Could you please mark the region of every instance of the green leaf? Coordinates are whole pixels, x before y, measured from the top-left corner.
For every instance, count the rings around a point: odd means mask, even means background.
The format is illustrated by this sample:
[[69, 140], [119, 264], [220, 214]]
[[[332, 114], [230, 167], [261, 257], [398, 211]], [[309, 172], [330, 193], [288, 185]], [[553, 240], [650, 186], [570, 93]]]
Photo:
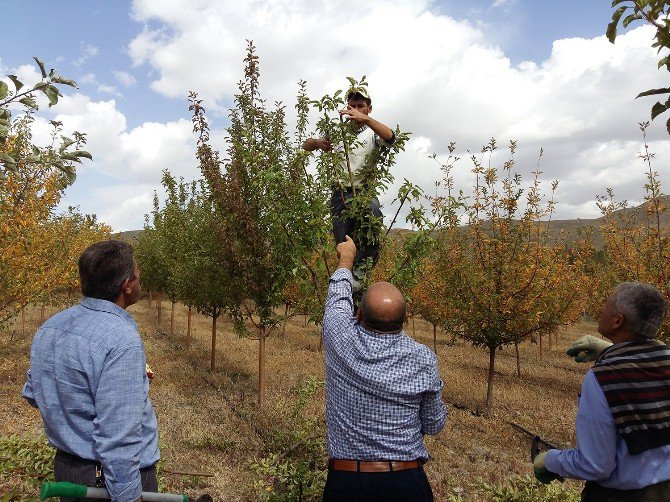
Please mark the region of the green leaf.
[[19, 104], [20, 103], [30, 108], [36, 110], [38, 109], [38, 106], [36, 102], [33, 98], [29, 96], [26, 96], [19, 100]]
[[666, 94], [670, 93], [670, 88], [659, 88], [655, 89], [651, 89], [643, 92], [637, 95], [636, 98], [653, 95], [662, 94]]
[[49, 107], [53, 106], [53, 105], [57, 104], [60, 93], [56, 87], [51, 85], [46, 86], [39, 88], [47, 97], [49, 101]]
[[62, 153], [70, 146], [75, 143], [75, 141], [69, 138], [65, 137], [62, 138], [62, 143], [59, 149], [59, 152]]
[[635, 14], [630, 14], [623, 19], [622, 25], [625, 29], [629, 24], [635, 20], [641, 19], [641, 15], [633, 13]]
[[58, 168], [66, 175], [68, 184], [70, 185], [74, 183], [76, 179], [76, 169], [72, 166], [65, 166], [59, 165]]
[[23, 86], [23, 83], [20, 81], [18, 79], [15, 75], [10, 75], [6, 76], [14, 83], [15, 89], [17, 93]]
[[57, 75], [56, 75], [51, 78], [51, 82], [67, 85], [76, 88], [78, 88], [76, 82], [70, 79], [67, 79]]
[[69, 161], [76, 162], [80, 163], [81, 161], [78, 156], [77, 156], [73, 153], [64, 153], [61, 155], [61, 159], [67, 160]]
[[15, 164], [16, 162], [13, 157], [11, 157], [8, 153], [4, 152], [0, 152], [0, 162], [4, 163]]
[[16, 164], [17, 163], [7, 162], [2, 163], [4, 164], [5, 170], [14, 174], [17, 174], [18, 172], [18, 168]]
[[629, 1], [627, 0], [613, 0], [611, 6], [614, 7], [619, 4], [625, 1]]
[[0, 99], [4, 99], [8, 94], [9, 90], [8, 86], [5, 82], [1, 81], [0, 82]]
[[45, 66], [43, 61], [39, 58], [37, 57], [33, 57], [34, 61], [35, 60], [39, 67], [43, 78], [47, 78], [47, 74], [45, 70]]
[[617, 25], [623, 13], [628, 7], [619, 7], [614, 13], [612, 17], [612, 21], [608, 25], [606, 32], [606, 36], [611, 43], [614, 43], [617, 35]]
[[657, 103], [653, 105], [651, 112], [651, 119], [653, 120], [655, 117], [664, 112], [668, 109], [668, 105], [657, 102]]
[[74, 155], [78, 157], [83, 157], [93, 161], [92, 156], [89, 152], [85, 151], [75, 150], [77, 151], [70, 152]]

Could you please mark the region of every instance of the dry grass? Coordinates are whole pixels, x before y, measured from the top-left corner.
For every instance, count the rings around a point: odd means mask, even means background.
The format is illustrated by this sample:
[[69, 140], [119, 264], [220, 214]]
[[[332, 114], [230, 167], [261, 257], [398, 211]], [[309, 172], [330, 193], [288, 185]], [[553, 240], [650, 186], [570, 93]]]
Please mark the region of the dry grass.
[[[267, 340], [267, 408], [260, 413], [255, 403], [258, 365], [257, 340], [237, 338], [229, 322], [219, 322], [217, 346], [217, 371], [209, 371], [210, 319], [193, 315], [193, 334], [190, 346], [186, 346], [186, 308], [177, 305], [175, 335], [169, 334], [169, 303], [163, 303], [162, 326], [156, 328], [156, 307], [144, 300], [129, 309], [139, 324], [149, 362], [157, 374], [149, 393], [159, 419], [163, 469], [215, 473], [214, 478], [164, 474], [165, 490], [193, 495], [208, 492], [217, 500], [236, 501], [256, 500], [255, 475], [249, 468], [250, 462], [267, 454], [267, 430], [292, 427], [286, 413], [295, 398], [291, 391], [309, 376], [324, 379], [323, 357], [318, 351], [320, 329], [297, 316], [288, 321], [285, 338], [275, 334]], [[574, 444], [574, 418], [581, 381], [589, 366], [575, 363], [564, 354], [566, 348], [578, 335], [595, 332], [595, 326], [587, 322], [562, 330], [550, 348], [545, 336], [542, 359], [537, 344], [525, 343], [520, 347], [522, 379], [515, 378], [516, 366], [513, 347], [498, 353], [494, 394], [495, 408], [488, 416], [482, 413], [486, 391], [487, 353], [458, 341], [451, 346], [449, 336], [438, 335], [438, 353], [449, 415], [447, 426], [438, 436], [426, 438], [433, 459], [425, 466], [437, 500], [446, 500], [449, 495], [460, 495], [465, 500], [482, 500], [481, 483], [501, 484], [515, 475], [525, 476], [531, 473], [529, 458], [530, 439], [513, 429], [506, 421], [513, 421], [564, 447]], [[28, 334], [22, 336], [19, 323], [3, 334], [0, 341], [3, 356], [0, 360], [0, 405], [7, 417], [0, 425], [0, 436], [15, 435], [34, 437], [43, 433], [39, 414], [21, 401], [20, 391], [28, 365], [30, 338], [38, 323], [39, 309], [28, 312]], [[405, 332], [432, 348], [432, 327], [417, 318], [414, 336], [411, 322]], [[306, 409], [323, 423], [324, 393], [320, 391]], [[16, 482], [0, 475], [0, 495]]]

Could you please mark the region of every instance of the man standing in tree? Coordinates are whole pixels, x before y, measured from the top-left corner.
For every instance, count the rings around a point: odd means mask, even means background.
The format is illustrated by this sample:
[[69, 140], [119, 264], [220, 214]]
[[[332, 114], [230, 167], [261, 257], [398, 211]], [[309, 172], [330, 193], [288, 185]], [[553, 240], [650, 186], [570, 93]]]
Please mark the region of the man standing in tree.
[[657, 502], [670, 500], [670, 347], [655, 339], [667, 310], [667, 302], [654, 286], [638, 283], [621, 283], [611, 294], [602, 309], [597, 331], [610, 340], [611, 344], [593, 337], [582, 337], [567, 352], [581, 362], [597, 356], [595, 364], [586, 375], [581, 390], [576, 420], [577, 448], [565, 450], [550, 450], [537, 456], [534, 462], [535, 476], [542, 482], [547, 483], [558, 476], [587, 480], [581, 496], [583, 501], [606, 501], [621, 502], [634, 501]]
[[106, 486], [113, 501], [120, 502], [141, 501], [141, 491], [157, 491], [158, 484], [155, 465], [159, 458], [157, 420], [148, 397], [149, 386], [144, 349], [135, 321], [125, 309], [139, 300], [141, 291], [138, 268], [130, 245], [121, 241], [109, 240], [90, 245], [81, 255], [78, 263], [83, 298], [80, 304], [54, 315], [42, 325], [33, 338], [27, 381], [23, 388], [23, 397], [41, 413], [49, 443], [57, 450], [54, 460], [55, 479], [91, 486]]
[[[378, 260], [379, 246], [379, 235], [369, 237], [360, 233], [367, 233], [360, 225], [361, 221], [371, 222], [372, 228], [381, 228], [381, 224], [375, 226], [373, 219], [383, 219], [379, 201], [376, 195], [372, 195], [365, 214], [354, 217], [342, 215], [351, 208], [351, 202], [355, 191], [368, 188], [367, 185], [371, 180], [367, 178], [374, 172], [377, 157], [382, 149], [389, 149], [395, 141], [395, 134], [390, 128], [371, 117], [372, 103], [367, 90], [364, 86], [349, 89], [347, 96], [347, 107], [339, 111], [341, 116], [348, 119], [356, 135], [356, 140], [353, 145], [337, 147], [342, 156], [340, 173], [344, 173], [344, 177], [337, 179], [332, 191], [331, 204], [331, 213], [336, 244], [344, 242], [346, 235], [353, 235], [358, 249], [354, 266], [354, 276], [357, 281], [361, 281]], [[304, 150], [313, 151], [317, 149], [328, 152], [334, 149], [329, 138], [308, 138], [302, 145]], [[353, 181], [349, 175], [349, 171], [353, 176]]]
[[447, 413], [441, 394], [443, 385], [438, 372], [436, 355], [425, 346], [416, 342], [402, 332], [406, 311], [405, 301], [399, 290], [390, 283], [381, 282], [371, 285], [364, 294], [359, 311], [354, 318], [352, 295], [352, 270], [356, 249], [351, 237], [345, 236], [346, 241], [337, 245], [338, 267], [331, 277], [323, 324], [323, 334], [326, 358], [326, 400], [327, 447], [330, 460], [324, 495], [324, 502], [411, 501], [433, 501], [432, 490], [422, 466], [429, 456], [423, 441], [424, 434], [436, 434], [443, 428]]

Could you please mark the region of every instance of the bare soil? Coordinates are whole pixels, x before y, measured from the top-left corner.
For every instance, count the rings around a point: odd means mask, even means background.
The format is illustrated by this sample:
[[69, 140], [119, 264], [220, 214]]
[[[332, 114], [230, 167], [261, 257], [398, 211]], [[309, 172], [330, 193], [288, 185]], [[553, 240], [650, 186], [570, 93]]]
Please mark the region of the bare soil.
[[[174, 331], [170, 332], [170, 303], [163, 301], [162, 322], [158, 327], [156, 305], [145, 299], [128, 309], [139, 323], [148, 361], [156, 374], [149, 394], [159, 420], [163, 490], [196, 496], [207, 492], [220, 501], [258, 501], [258, 476], [250, 468], [250, 463], [267, 455], [267, 439], [262, 432], [270, 425], [281, 426], [294, 397], [293, 389], [310, 376], [324, 380], [323, 355], [318, 351], [320, 329], [297, 314], [287, 322], [285, 337], [278, 332], [267, 339], [267, 406], [263, 411], [257, 408], [258, 340], [239, 338], [228, 321], [219, 319], [217, 334], [216, 371], [210, 371], [211, 319], [193, 314], [191, 341], [186, 338], [186, 307], [177, 304]], [[466, 500], [482, 500], [481, 483], [502, 484], [512, 477], [532, 474], [529, 453], [531, 439], [508, 424], [513, 421], [563, 448], [574, 444], [574, 420], [581, 381], [589, 366], [573, 362], [564, 352], [573, 339], [584, 334], [595, 334], [595, 324], [586, 322], [561, 330], [551, 343], [545, 335], [541, 355], [537, 343], [526, 342], [520, 346], [522, 377], [517, 379], [513, 346], [497, 353], [493, 411], [484, 412], [488, 353], [443, 333], [438, 334], [437, 347], [449, 416], [445, 429], [438, 436], [425, 438], [433, 459], [425, 466], [437, 501], [457, 495]], [[19, 397], [29, 363], [30, 340], [39, 323], [39, 308], [28, 309], [25, 334], [18, 318], [10, 329], [0, 334], [0, 407], [5, 418], [0, 423], [0, 435], [43, 436], [41, 416]], [[418, 318], [408, 323], [405, 333], [433, 348], [432, 326]], [[308, 410], [323, 423], [325, 400], [321, 390], [310, 403]], [[17, 482], [0, 474], [0, 495], [17, 486]], [[171, 471], [210, 473], [213, 477], [176, 474]], [[578, 491], [578, 482], [566, 481]], [[49, 315], [58, 309], [46, 307]]]

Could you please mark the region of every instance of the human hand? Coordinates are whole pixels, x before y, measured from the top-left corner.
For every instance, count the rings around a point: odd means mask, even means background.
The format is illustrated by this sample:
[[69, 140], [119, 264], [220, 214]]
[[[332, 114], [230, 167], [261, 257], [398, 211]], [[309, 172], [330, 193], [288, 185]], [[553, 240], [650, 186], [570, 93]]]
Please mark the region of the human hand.
[[544, 484], [548, 484], [555, 479], [559, 479], [559, 475], [558, 475], [547, 470], [545, 463], [547, 452], [542, 452], [537, 455], [533, 462], [534, 474], [537, 480]]
[[332, 145], [331, 141], [327, 138], [307, 138], [303, 143], [302, 148], [307, 151], [311, 152], [317, 149], [328, 152], [332, 150]]
[[356, 253], [356, 247], [354, 242], [350, 236], [346, 235], [345, 238], [346, 240], [338, 244], [337, 244], [336, 248], [338, 259], [349, 259], [354, 260]]
[[314, 140], [313, 138], [315, 149], [319, 149], [323, 151], [328, 152], [332, 151], [332, 144], [330, 140], [325, 138], [315, 138]]
[[155, 374], [148, 364], [146, 364], [146, 374], [150, 381], [154, 380]]
[[369, 116], [363, 113], [357, 109], [349, 106], [348, 107], [339, 111], [339, 115], [349, 120], [352, 120], [359, 124], [361, 124], [368, 120]]
[[585, 335], [574, 341], [571, 346], [567, 349], [566, 353], [568, 356], [573, 357], [576, 362], [584, 362], [595, 361], [603, 350], [613, 345], [609, 342], [590, 335]]

